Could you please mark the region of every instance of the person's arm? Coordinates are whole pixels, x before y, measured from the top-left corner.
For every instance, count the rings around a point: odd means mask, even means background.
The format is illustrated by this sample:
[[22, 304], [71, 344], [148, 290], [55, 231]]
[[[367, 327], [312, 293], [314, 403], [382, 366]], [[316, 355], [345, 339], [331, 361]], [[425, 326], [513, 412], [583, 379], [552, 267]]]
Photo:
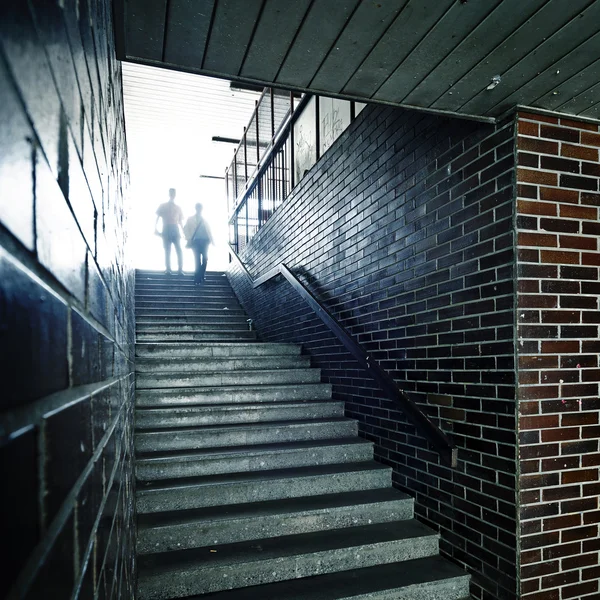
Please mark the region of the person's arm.
[[158, 224], [160, 217], [160, 215], [157, 215], [156, 221], [155, 224], [155, 234], [160, 235], [160, 233], [158, 229]]

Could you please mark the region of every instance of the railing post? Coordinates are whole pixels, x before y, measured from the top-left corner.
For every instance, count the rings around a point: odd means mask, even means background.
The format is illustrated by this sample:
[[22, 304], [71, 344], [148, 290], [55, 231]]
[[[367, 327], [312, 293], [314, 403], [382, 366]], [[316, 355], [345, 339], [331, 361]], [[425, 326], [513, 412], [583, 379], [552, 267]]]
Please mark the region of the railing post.
[[[295, 152], [294, 145], [294, 127], [293, 120], [290, 120], [290, 131], [289, 135], [290, 143], [290, 191], [294, 188], [295, 180], [295, 173], [294, 156]], [[294, 92], [290, 92], [290, 107], [291, 115], [293, 115], [294, 106], [293, 93]], [[284, 171], [284, 177], [285, 175], [285, 169]]]

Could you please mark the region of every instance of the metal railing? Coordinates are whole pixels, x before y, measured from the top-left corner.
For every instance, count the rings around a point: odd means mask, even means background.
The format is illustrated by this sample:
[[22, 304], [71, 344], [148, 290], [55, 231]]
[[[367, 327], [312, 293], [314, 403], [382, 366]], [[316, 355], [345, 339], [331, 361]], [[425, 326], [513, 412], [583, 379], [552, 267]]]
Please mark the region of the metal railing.
[[457, 449], [452, 440], [436, 425], [421, 410], [396, 383], [394, 379], [378, 364], [337, 320], [317, 299], [297, 277], [283, 263], [269, 271], [264, 275], [254, 280], [244, 264], [232, 247], [229, 254], [240, 267], [255, 289], [278, 276], [283, 276], [297, 293], [337, 338], [356, 360], [359, 364], [373, 379], [390, 400], [394, 401], [423, 437], [429, 441], [439, 454], [443, 462], [454, 468], [457, 464]]
[[364, 105], [349, 101], [306, 95], [300, 95], [266, 88], [258, 101], [249, 124], [236, 150], [232, 163], [226, 171], [226, 182], [229, 211], [230, 245], [240, 252], [261, 227], [266, 223], [300, 180], [352, 121]]

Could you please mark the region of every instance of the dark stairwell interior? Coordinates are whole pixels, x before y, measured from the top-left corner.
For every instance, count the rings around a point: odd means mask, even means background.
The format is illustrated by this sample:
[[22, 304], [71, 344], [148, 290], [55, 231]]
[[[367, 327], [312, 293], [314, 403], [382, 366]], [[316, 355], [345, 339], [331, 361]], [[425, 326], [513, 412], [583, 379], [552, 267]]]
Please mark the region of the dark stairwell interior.
[[[364, 596], [437, 598], [436, 586], [461, 597], [468, 572], [470, 596], [477, 600], [593, 600], [600, 591], [599, 305], [600, 289], [600, 89], [597, 80], [599, 3], [592, 0], [497, 1], [325, 0], [295, 2], [283, 12], [273, 0], [155, 0], [11, 0], [0, 3], [0, 362], [4, 385], [0, 398], [0, 459], [3, 556], [0, 597], [108, 600], [155, 595], [200, 594], [230, 598], [254, 597], [259, 580], [266, 597], [360, 598]], [[154, 127], [174, 128], [147, 100], [155, 93], [166, 110], [181, 120], [194, 149], [202, 145], [195, 122], [217, 123], [202, 109], [180, 110], [198, 91], [195, 76], [174, 69], [227, 77], [219, 114], [235, 117], [231, 96], [245, 83], [277, 86], [242, 132], [212, 131], [214, 137], [242, 139], [229, 170], [231, 240], [252, 279], [233, 261], [226, 276], [241, 306], [225, 319], [173, 282], [168, 307], [137, 306], [141, 309], [136, 342], [134, 255], [142, 249], [132, 236], [139, 219], [132, 205], [135, 123], [152, 160], [141, 170], [148, 183], [167, 164], [198, 175], [196, 155], [177, 155], [178, 144], [157, 144]], [[283, 279], [266, 276], [283, 262], [457, 447], [457, 467], [449, 466]], [[265, 402], [263, 385], [228, 386], [217, 360], [237, 372], [303, 379]], [[233, 355], [209, 358], [199, 335], [226, 320], [234, 341], [210, 345]], [[311, 437], [277, 441], [287, 452], [264, 452], [272, 433]], [[210, 507], [209, 493], [227, 490], [229, 505]], [[247, 492], [287, 496], [244, 500], [244, 483], [254, 478]], [[307, 110], [285, 129], [289, 105]], [[152, 204], [160, 186], [149, 183], [142, 202]], [[425, 583], [415, 564], [436, 564]], [[205, 500], [205, 506], [176, 505], [185, 497]], [[129, 102], [146, 114], [135, 120], [124, 106]], [[286, 485], [263, 474], [287, 471]], [[199, 529], [219, 533], [207, 547]], [[138, 89], [123, 92], [127, 77], [137, 78]], [[135, 395], [136, 365], [140, 399], [136, 426]], [[312, 484], [296, 476], [302, 468], [311, 472]], [[380, 522], [363, 523], [367, 508]], [[395, 105], [362, 105], [371, 99]], [[134, 463], [134, 430], [140, 446]], [[261, 568], [255, 553], [269, 557]]]

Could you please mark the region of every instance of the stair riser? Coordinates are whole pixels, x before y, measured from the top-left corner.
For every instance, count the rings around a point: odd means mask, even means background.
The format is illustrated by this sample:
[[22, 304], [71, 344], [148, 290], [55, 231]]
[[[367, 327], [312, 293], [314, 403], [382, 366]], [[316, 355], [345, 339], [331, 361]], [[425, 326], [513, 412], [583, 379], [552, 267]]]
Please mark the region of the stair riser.
[[248, 318], [243, 309], [230, 307], [226, 310], [222, 306], [214, 308], [185, 308], [181, 309], [175, 308], [137, 308], [135, 312], [136, 318], [157, 317], [173, 318], [190, 317], [194, 317], [201, 318], [205, 315], [210, 316], [216, 316], [227, 315]]
[[277, 356], [300, 356], [300, 347], [292, 345], [280, 345], [260, 343], [238, 344], [218, 345], [212, 344], [182, 345], [169, 347], [163, 344], [137, 344], [136, 349], [136, 356], [143, 360], [147, 358], [183, 359], [202, 358], [215, 358]]
[[145, 359], [141, 358], [136, 361], [136, 373], [151, 373], [156, 372], [165, 373], [169, 372], [182, 373], [198, 373], [241, 370], [272, 369], [301, 369], [310, 367], [310, 358], [306, 356], [268, 356], [264, 357], [236, 358], [198, 358], [190, 360], [174, 358], [168, 359]]
[[179, 457], [171, 459], [138, 459], [136, 466], [136, 478], [140, 481], [154, 481], [168, 479], [235, 473], [263, 471], [319, 465], [340, 464], [351, 463], [371, 460], [373, 453], [372, 445], [367, 443], [292, 450], [278, 453], [267, 452], [252, 454], [246, 451], [243, 455], [221, 456], [214, 458], [193, 459], [185, 460]]
[[159, 388], [182, 387], [217, 386], [275, 384], [291, 384], [316, 383], [320, 381], [320, 369], [305, 369], [285, 370], [279, 371], [255, 371], [220, 373], [208, 373], [197, 376], [183, 376], [167, 374], [159, 374], [153, 375], [142, 373], [137, 376], [137, 389], [151, 388], [155, 389]]
[[465, 576], [446, 580], [430, 582], [393, 589], [384, 590], [365, 594], [346, 596], [348, 595], [337, 596], [335, 600], [451, 600], [471, 600], [469, 593], [469, 576]]
[[183, 316], [162, 316], [158, 317], [152, 316], [147, 316], [143, 317], [138, 315], [136, 321], [136, 325], [178, 325], [182, 324], [186, 325], [214, 323], [223, 323], [229, 325], [238, 325], [248, 330], [248, 319], [243, 315], [231, 315], [226, 311], [221, 311], [221, 314], [211, 315]]
[[194, 333], [188, 332], [179, 333], [169, 332], [165, 333], [149, 332], [140, 332], [136, 334], [136, 342], [166, 342], [171, 341], [175, 342], [188, 341], [204, 341], [202, 342], [212, 341], [216, 342], [237, 340], [242, 341], [246, 341], [256, 339], [256, 332], [252, 331], [240, 332], [222, 332], [215, 331], [211, 332]]
[[375, 469], [371, 471], [340, 473], [333, 475], [323, 475], [288, 478], [280, 480], [263, 480], [258, 486], [256, 481], [246, 482], [236, 482], [229, 484], [189, 486], [147, 491], [139, 486], [136, 493], [137, 512], [142, 513], [149, 513], [238, 504], [280, 499], [383, 488], [391, 485], [391, 470]]
[[136, 311], [151, 309], [159, 310], [170, 309], [178, 309], [185, 310], [194, 309], [199, 310], [206, 309], [223, 310], [226, 306], [228, 310], [241, 310], [240, 305], [236, 302], [226, 302], [210, 300], [202, 300], [198, 299], [186, 301], [179, 300], [168, 301], [152, 300], [136, 301]]
[[168, 526], [138, 529], [137, 552], [144, 554], [203, 547], [298, 534], [379, 523], [385, 523], [413, 518], [413, 500], [402, 500], [360, 505], [354, 505], [301, 513], [260, 516], [254, 516], [250, 519], [227, 519], [198, 523], [192, 522]]
[[228, 332], [245, 332], [250, 331], [247, 323], [232, 323], [224, 321], [219, 322], [190, 324], [181, 323], [173, 324], [162, 323], [142, 324], [138, 323], [135, 330], [139, 333], [186, 333], [190, 332], [195, 333], [200, 333], [209, 331]]
[[138, 390], [136, 394], [136, 407], [157, 407], [192, 404], [213, 405], [213, 404], [234, 403], [264, 402], [308, 400], [326, 400], [332, 398], [331, 384], [317, 383], [316, 384], [294, 385], [271, 388], [265, 387], [231, 389], [189, 390], [182, 388], [173, 391], [169, 390]]
[[435, 555], [438, 550], [438, 539], [434, 536], [423, 537], [369, 544], [357, 547], [330, 550], [280, 559], [265, 559], [242, 564], [211, 568], [209, 563], [195, 565], [187, 568], [181, 567], [168, 573], [156, 574], [149, 573], [144, 579], [140, 579], [138, 588], [140, 600], [154, 600], [185, 597], [189, 595], [215, 592], [242, 587], [342, 571], [349, 571], [379, 564], [385, 564]]
[[342, 438], [357, 435], [357, 423], [353, 421], [319, 423], [294, 425], [270, 426], [272, 425], [259, 426], [244, 430], [225, 428], [208, 431], [201, 429], [196, 429], [181, 431], [141, 432], [135, 434], [135, 447], [137, 452], [143, 452], [198, 449], [290, 442]]
[[137, 410], [135, 420], [137, 429], [151, 429], [155, 428], [204, 426], [251, 423], [259, 423], [316, 418], [343, 417], [344, 408], [341, 403], [326, 403], [301, 406], [271, 408], [267, 407], [260, 408], [232, 410], [204, 409], [171, 409], [161, 410], [158, 414], [154, 411]]

